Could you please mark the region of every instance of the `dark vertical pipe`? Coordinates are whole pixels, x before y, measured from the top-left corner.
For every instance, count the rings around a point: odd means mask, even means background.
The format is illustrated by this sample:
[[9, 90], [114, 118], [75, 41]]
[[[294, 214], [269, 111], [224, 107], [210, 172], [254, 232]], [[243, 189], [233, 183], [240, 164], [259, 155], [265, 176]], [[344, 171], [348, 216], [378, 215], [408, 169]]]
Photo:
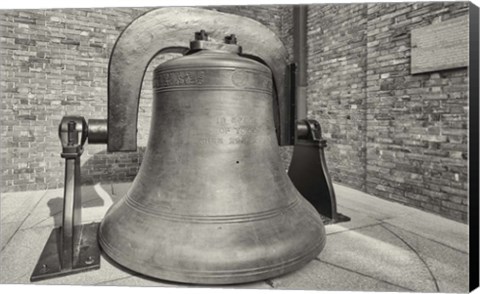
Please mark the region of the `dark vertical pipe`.
[[469, 96], [469, 150], [468, 154], [469, 158], [469, 225], [470, 251], [469, 255], [470, 261], [470, 281], [469, 289], [472, 291], [479, 286], [479, 244], [480, 240], [479, 235], [479, 146], [479, 67], [479, 49], [480, 45], [479, 36], [480, 27], [479, 22], [479, 8], [470, 2], [469, 11], [469, 35], [470, 39], [469, 50], [469, 87], [470, 91]]
[[296, 120], [306, 119], [307, 115], [307, 103], [306, 99], [307, 79], [307, 21], [308, 5], [296, 5], [293, 10], [294, 28], [294, 61], [297, 65], [296, 78]]

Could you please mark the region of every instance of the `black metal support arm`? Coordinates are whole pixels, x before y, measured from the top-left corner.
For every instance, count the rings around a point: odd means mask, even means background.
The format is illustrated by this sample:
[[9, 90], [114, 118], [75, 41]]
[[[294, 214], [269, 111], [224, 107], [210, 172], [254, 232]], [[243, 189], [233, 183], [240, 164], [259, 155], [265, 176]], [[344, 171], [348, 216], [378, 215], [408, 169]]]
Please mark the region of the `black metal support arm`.
[[[59, 128], [59, 135], [62, 145], [61, 157], [65, 159], [65, 171], [63, 217], [61, 227], [53, 229], [39, 259], [30, 279], [32, 282], [71, 274], [84, 271], [100, 268], [100, 251], [97, 240], [98, 223], [94, 223], [82, 225], [81, 220], [81, 189], [80, 158], [83, 152], [83, 146], [89, 133], [88, 125], [83, 117], [75, 116], [67, 116], [62, 119]], [[94, 120], [92, 124], [91, 137], [95, 139], [93, 143], [103, 143], [106, 139], [106, 120]]]
[[329, 218], [331, 222], [336, 223], [350, 220], [351, 219], [337, 212], [336, 196], [334, 189], [327, 167], [324, 152], [326, 145], [326, 140], [322, 138], [321, 129], [319, 122], [315, 120], [305, 119], [298, 122], [296, 131], [297, 135], [297, 139], [295, 144], [292, 158], [288, 172], [290, 178], [297, 189], [316, 209], [322, 216]]

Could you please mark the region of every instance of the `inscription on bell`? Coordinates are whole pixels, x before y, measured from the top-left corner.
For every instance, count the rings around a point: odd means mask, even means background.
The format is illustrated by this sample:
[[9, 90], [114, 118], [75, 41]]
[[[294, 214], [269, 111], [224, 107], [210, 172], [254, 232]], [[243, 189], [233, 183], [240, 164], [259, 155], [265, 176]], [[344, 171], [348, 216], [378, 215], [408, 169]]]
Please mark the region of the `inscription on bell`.
[[199, 91], [206, 90], [232, 90], [257, 91], [271, 93], [273, 84], [271, 76], [263, 72], [243, 69], [217, 68], [213, 69], [207, 69], [197, 70], [191, 69], [160, 71], [155, 71], [154, 76], [153, 85], [156, 92], [162, 92], [171, 90], [194, 89]]
[[223, 144], [224, 142], [222, 138], [214, 137], [205, 137], [207, 138], [202, 138], [199, 140], [199, 144], [203, 145], [216, 144]]
[[[261, 144], [266, 144], [270, 142], [270, 136], [263, 136], [264, 133], [263, 128], [264, 126], [259, 123], [255, 117], [240, 115], [224, 115], [216, 118], [217, 129], [215, 129], [216, 133], [216, 140], [208, 140], [208, 143], [203, 144], [215, 144], [238, 145]], [[220, 138], [224, 138], [224, 140], [217, 140]]]
[[154, 87], [164, 87], [179, 86], [198, 85], [202, 85], [204, 81], [205, 71], [201, 70], [197, 71], [193, 71], [189, 70], [190, 71], [178, 71], [166, 72], [159, 75], [157, 77], [154, 81]]

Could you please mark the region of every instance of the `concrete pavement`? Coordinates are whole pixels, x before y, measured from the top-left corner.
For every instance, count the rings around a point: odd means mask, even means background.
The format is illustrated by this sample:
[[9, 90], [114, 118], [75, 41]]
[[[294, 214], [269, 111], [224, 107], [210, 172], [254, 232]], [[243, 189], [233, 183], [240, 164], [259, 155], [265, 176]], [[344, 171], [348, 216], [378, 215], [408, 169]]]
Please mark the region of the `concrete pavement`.
[[[381, 199], [341, 185], [335, 185], [339, 212], [351, 217], [351, 221], [327, 226], [327, 244], [322, 253], [305, 267], [295, 272], [269, 280], [234, 286], [236, 288], [262, 288], [361, 291], [468, 292], [468, 226], [445, 218]], [[38, 258], [53, 227], [61, 225], [63, 190], [52, 190], [1, 194], [1, 224], [0, 283], [14, 284], [18, 283], [27, 284]], [[118, 267], [103, 256], [100, 270], [93, 271], [37, 282], [39, 284], [89, 285], [187, 287], [164, 281], [158, 281], [135, 274]], [[88, 223], [101, 220], [110, 205], [124, 195], [130, 183], [100, 184], [82, 187], [83, 201], [83, 222]]]

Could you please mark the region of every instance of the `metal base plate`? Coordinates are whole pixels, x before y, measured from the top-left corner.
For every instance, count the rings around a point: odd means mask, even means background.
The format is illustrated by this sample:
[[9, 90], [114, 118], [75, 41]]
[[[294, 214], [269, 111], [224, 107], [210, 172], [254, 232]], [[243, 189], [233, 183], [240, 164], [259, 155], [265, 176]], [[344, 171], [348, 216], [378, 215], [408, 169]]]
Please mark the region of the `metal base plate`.
[[73, 264], [72, 268], [62, 268], [59, 254], [61, 251], [61, 228], [57, 228], [53, 229], [34, 270], [30, 279], [31, 282], [57, 277], [100, 268], [100, 251], [97, 239], [98, 223], [80, 225], [80, 234], [79, 243], [74, 245], [73, 252]]
[[328, 225], [335, 224], [343, 222], [347, 222], [351, 220], [351, 218], [342, 214], [337, 212], [336, 217], [335, 219], [332, 219], [325, 216], [321, 215], [321, 217], [324, 223], [324, 225]]

